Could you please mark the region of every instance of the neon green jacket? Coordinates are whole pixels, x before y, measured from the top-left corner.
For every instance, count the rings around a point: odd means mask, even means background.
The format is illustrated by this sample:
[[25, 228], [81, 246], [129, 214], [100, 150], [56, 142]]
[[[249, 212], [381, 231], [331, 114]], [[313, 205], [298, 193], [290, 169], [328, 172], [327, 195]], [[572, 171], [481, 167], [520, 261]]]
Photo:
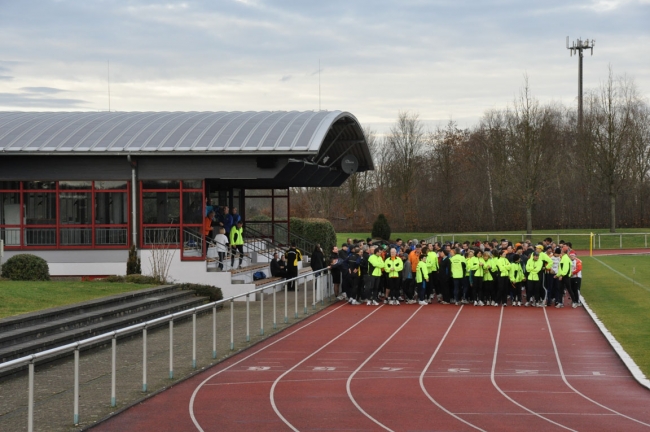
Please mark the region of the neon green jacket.
[[385, 267], [384, 262], [381, 257], [375, 254], [372, 254], [368, 259], [368, 263], [374, 267], [373, 272], [372, 270], [371, 276], [380, 277], [382, 273], [382, 269]]
[[473, 271], [475, 277], [483, 277], [484, 273], [483, 266], [480, 266], [479, 263], [482, 258], [479, 258], [475, 256], [468, 261], [468, 267], [469, 271]]
[[521, 282], [525, 279], [523, 271], [523, 269], [520, 262], [515, 262], [510, 264], [509, 271], [509, 278], [512, 283], [517, 283]]
[[539, 255], [540, 258], [538, 258], [546, 264], [542, 266], [549, 271], [552, 267], [552, 263], [553, 264], [551, 259], [545, 252], [541, 252]]
[[490, 282], [494, 280], [491, 273], [490, 273], [489, 269], [492, 263], [493, 258], [485, 259], [481, 258], [484, 260], [483, 273], [484, 273], [483, 280], [485, 282]]
[[229, 240], [231, 246], [243, 245], [244, 244], [243, 235], [243, 227], [238, 229], [236, 225], [231, 228]]
[[497, 259], [497, 267], [500, 273], [501, 278], [502, 277], [508, 277], [509, 275], [509, 270], [511, 265], [507, 258], [504, 257], [502, 258]]
[[528, 280], [533, 281], [540, 281], [539, 273], [542, 269], [544, 265], [544, 261], [541, 258], [541, 253], [539, 260], [534, 260], [532, 257], [527, 260], [526, 266], [526, 270], [528, 274]]
[[395, 278], [399, 277], [399, 272], [403, 271], [404, 264], [401, 258], [396, 256], [394, 260], [389, 256], [384, 263], [384, 268], [389, 278]]
[[420, 261], [417, 266], [416, 269], [416, 283], [421, 283], [425, 280], [428, 279], [428, 271], [426, 263], [424, 261]]
[[438, 257], [436, 252], [431, 251], [427, 253], [426, 264], [427, 264], [428, 272], [431, 273], [437, 271], [439, 267], [438, 266]]
[[559, 267], [558, 272], [558, 276], [566, 277], [570, 277], [571, 273], [571, 261], [567, 254], [563, 254], [561, 258]]
[[464, 256], [457, 254], [450, 258], [452, 278], [457, 279], [462, 279], [464, 275], [463, 267], [462, 263], [466, 263]]

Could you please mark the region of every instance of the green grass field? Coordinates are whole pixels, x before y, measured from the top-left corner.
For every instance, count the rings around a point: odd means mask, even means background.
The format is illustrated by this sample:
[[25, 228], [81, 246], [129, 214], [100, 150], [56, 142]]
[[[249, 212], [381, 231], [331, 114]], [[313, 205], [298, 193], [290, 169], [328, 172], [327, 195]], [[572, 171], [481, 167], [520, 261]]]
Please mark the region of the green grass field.
[[[583, 250], [589, 249], [589, 233], [599, 234], [594, 238], [594, 248], [607, 249], [619, 249], [621, 245], [621, 234], [623, 234], [622, 239], [623, 248], [644, 248], [650, 246], [650, 228], [620, 228], [616, 234], [610, 234], [607, 229], [581, 229], [559, 230], [543, 230], [533, 231], [532, 240], [538, 242], [547, 237], [552, 237], [555, 241], [564, 240], [572, 243], [574, 249]], [[413, 239], [411, 238], [424, 239], [429, 238], [434, 235], [438, 236], [438, 240], [447, 241], [482, 240], [507, 238], [514, 242], [520, 241], [527, 236], [523, 231], [500, 231], [502, 232], [464, 233], [392, 233], [391, 238]], [[367, 238], [369, 233], [337, 233], [337, 245], [342, 244], [348, 238]], [[636, 233], [648, 233], [647, 235]]]
[[66, 305], [120, 293], [152, 287], [154, 285], [147, 285], [127, 283], [111, 283], [99, 281], [79, 282], [58, 281], [40, 282], [14, 281], [0, 281], [0, 318], [11, 316], [48, 308]]
[[[589, 305], [637, 364], [646, 376], [650, 375], [650, 254], [639, 256], [614, 256], [591, 258], [587, 257], [583, 258], [583, 274], [582, 293]], [[639, 282], [642, 286], [635, 284], [609, 269], [598, 261], [602, 262], [623, 274]]]

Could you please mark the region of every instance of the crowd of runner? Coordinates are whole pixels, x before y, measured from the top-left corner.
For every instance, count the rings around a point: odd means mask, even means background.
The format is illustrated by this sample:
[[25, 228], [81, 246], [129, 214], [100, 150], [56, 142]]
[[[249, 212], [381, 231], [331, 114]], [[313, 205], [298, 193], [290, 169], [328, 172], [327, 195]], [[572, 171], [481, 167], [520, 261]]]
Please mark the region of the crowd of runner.
[[378, 305], [382, 302], [389, 305], [397, 305], [401, 303], [427, 305], [432, 303], [483, 306], [522, 306], [543, 307], [547, 306], [564, 307], [565, 291], [569, 296], [573, 308], [580, 306], [580, 292], [582, 273], [582, 263], [577, 257], [570, 242], [559, 241], [557, 245], [550, 237], [535, 245], [528, 241], [514, 244], [506, 239], [481, 242], [445, 243], [430, 243], [414, 240], [404, 243], [400, 238], [391, 244], [382, 241], [374, 245], [372, 239], [361, 241], [349, 240], [339, 248], [334, 246], [331, 255], [331, 268], [335, 294], [339, 300], [345, 300], [352, 304]]

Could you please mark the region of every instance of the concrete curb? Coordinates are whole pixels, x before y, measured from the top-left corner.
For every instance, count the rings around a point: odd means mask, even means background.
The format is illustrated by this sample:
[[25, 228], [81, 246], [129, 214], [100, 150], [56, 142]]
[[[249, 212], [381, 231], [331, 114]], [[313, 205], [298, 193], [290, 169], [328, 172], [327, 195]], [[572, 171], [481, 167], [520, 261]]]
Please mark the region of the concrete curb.
[[595, 313], [588, 305], [583, 296], [581, 294], [580, 299], [585, 309], [609, 343], [635, 379], [640, 385], [650, 390], [650, 381], [644, 374], [638, 366], [621, 345], [606, 327], [602, 321], [598, 317]]

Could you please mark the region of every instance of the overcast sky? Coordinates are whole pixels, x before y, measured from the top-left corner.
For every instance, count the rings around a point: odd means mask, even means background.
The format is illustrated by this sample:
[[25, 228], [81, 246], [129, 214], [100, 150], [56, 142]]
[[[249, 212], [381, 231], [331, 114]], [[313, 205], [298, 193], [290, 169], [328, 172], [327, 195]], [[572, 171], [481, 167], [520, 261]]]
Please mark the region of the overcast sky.
[[62, 110], [91, 111], [108, 110], [107, 63], [110, 59], [111, 110], [126, 111], [165, 111], [314, 110], [319, 108], [319, 58], [321, 63], [321, 109], [349, 111], [379, 132], [384, 132], [402, 109], [417, 112], [429, 127], [454, 119], [463, 127], [474, 125], [487, 108], [501, 108], [511, 104], [526, 73], [534, 95], [542, 101], [558, 101], [568, 105], [576, 104], [578, 61], [565, 47], [565, 37], [596, 39], [594, 55], [585, 57], [585, 88], [594, 88], [607, 77], [609, 63], [616, 73], [632, 76], [644, 97], [650, 96], [650, 0], [514, 1], [419, 1], [345, 0], [310, 1], [222, 0], [177, 2], [89, 0], [67, 1], [0, 0], [0, 110]]

